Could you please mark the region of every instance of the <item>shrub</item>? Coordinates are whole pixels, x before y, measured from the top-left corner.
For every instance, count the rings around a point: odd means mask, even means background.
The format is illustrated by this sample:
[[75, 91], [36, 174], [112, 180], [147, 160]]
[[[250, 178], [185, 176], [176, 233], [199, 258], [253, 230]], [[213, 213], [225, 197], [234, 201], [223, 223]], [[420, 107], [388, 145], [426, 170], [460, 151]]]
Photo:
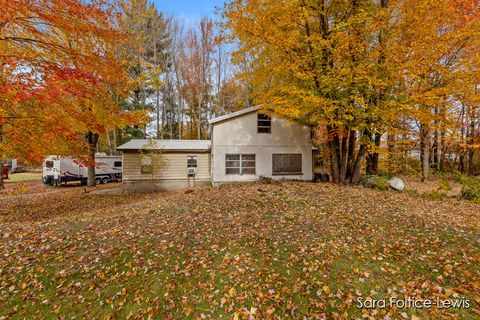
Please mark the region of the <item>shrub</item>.
[[448, 195], [444, 193], [431, 190], [433, 191], [429, 191], [421, 193], [421, 197], [426, 199], [433, 200], [442, 200], [448, 198]]
[[396, 176], [392, 173], [388, 172], [383, 172], [379, 174], [379, 177], [389, 180], [395, 177]]
[[411, 156], [406, 156], [400, 152], [393, 152], [387, 156], [380, 159], [379, 166], [379, 172], [388, 172], [394, 175], [403, 175], [415, 177], [421, 177], [421, 160]]
[[446, 179], [441, 179], [443, 180], [440, 180], [438, 189], [439, 191], [443, 191], [447, 192], [452, 190], [452, 186], [450, 184]]
[[462, 198], [469, 200], [478, 201], [480, 201], [480, 179], [476, 178], [472, 178], [464, 177], [462, 180], [463, 187], [461, 192]]
[[368, 176], [363, 179], [362, 183], [365, 187], [374, 188], [378, 190], [384, 191], [388, 190], [390, 184], [389, 183], [389, 179], [384, 176]]

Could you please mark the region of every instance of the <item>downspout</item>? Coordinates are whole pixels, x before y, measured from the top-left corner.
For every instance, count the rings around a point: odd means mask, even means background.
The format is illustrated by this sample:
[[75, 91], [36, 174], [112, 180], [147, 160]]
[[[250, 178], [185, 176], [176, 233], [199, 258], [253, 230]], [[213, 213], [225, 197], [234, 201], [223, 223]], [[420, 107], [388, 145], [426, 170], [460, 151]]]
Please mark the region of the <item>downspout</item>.
[[214, 151], [213, 137], [214, 129], [214, 124], [210, 124], [211, 133], [210, 138], [211, 143], [210, 152], [210, 160], [211, 164], [210, 169], [210, 176], [211, 184], [213, 187], [214, 183], [213, 179], [214, 167], [214, 157], [213, 159]]

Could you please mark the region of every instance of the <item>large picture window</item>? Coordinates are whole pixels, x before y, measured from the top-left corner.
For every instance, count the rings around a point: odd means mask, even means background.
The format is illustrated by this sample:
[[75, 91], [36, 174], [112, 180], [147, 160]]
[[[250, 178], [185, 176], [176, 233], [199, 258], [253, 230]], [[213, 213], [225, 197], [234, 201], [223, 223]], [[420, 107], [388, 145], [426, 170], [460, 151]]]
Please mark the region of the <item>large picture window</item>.
[[271, 118], [269, 115], [265, 114], [257, 114], [257, 127], [258, 133], [271, 133]]
[[272, 173], [275, 175], [299, 175], [303, 174], [302, 171], [302, 154], [273, 154], [272, 163]]
[[255, 154], [226, 154], [226, 161], [225, 166], [227, 175], [231, 174], [244, 175], [248, 174], [255, 175], [256, 171]]

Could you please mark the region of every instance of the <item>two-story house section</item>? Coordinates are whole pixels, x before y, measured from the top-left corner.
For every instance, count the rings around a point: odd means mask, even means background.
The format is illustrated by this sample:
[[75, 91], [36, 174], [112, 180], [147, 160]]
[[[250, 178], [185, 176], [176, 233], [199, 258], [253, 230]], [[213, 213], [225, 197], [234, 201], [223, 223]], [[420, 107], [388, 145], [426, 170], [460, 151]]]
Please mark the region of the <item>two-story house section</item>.
[[312, 149], [311, 128], [294, 121], [273, 117], [266, 113], [262, 113], [260, 107], [253, 107], [210, 120], [211, 130], [211, 176], [213, 185], [234, 182], [245, 182], [258, 180], [261, 176], [275, 179], [312, 180], [313, 176], [312, 159]]

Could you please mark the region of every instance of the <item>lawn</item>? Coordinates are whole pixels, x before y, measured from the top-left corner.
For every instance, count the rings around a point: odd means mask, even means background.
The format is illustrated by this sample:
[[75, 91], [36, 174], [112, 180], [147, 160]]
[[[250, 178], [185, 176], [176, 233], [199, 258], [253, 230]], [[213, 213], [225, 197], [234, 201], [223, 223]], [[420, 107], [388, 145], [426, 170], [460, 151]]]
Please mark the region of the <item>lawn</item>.
[[[329, 184], [285, 183], [239, 185], [155, 194], [111, 196], [85, 194], [79, 189], [26, 197], [4, 197], [0, 211], [0, 313], [0, 319], [61, 318], [154, 319], [326, 319], [362, 318], [385, 319], [478, 319], [480, 296], [480, 252], [479, 247], [480, 205], [456, 199], [431, 200], [405, 193], [384, 192], [356, 187], [341, 187]], [[357, 308], [358, 300], [399, 298], [407, 296], [418, 299], [469, 300], [470, 308], [431, 309]]]
[[42, 179], [42, 173], [34, 172], [23, 172], [25, 173], [21, 173], [9, 174], [9, 179], [5, 180], [5, 183], [14, 183], [32, 181], [41, 181]]

